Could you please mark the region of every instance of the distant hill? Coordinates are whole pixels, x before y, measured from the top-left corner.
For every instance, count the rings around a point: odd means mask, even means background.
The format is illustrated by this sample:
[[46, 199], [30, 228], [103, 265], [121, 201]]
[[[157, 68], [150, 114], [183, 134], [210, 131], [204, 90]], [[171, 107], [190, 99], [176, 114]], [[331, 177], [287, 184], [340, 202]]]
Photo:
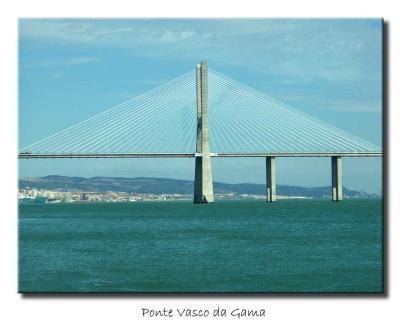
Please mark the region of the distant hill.
[[[94, 191], [96, 192], [109, 191], [145, 193], [152, 194], [193, 194], [193, 181], [162, 178], [154, 178], [140, 177], [134, 178], [112, 177], [93, 177], [91, 178], [50, 175], [51, 176], [27, 178], [19, 180], [19, 189], [30, 187], [38, 189], [69, 190]], [[285, 196], [300, 196], [318, 198], [330, 198], [331, 194], [331, 186], [309, 188], [298, 186], [277, 185], [277, 194]], [[265, 184], [253, 184], [249, 183], [233, 184], [214, 182], [214, 193], [221, 194], [235, 193], [240, 194], [265, 195]], [[346, 197], [359, 198], [369, 198], [380, 197], [375, 194], [368, 194], [364, 192], [349, 190], [343, 186], [343, 192]]]

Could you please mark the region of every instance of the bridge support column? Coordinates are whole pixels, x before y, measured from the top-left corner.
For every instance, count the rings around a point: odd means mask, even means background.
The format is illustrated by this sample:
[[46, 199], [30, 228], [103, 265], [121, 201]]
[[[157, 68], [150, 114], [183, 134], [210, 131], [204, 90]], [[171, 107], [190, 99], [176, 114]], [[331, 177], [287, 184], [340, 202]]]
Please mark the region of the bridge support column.
[[196, 83], [197, 105], [197, 130], [196, 153], [195, 173], [194, 192], [194, 203], [205, 203], [214, 202], [211, 162], [209, 143], [208, 130], [208, 99], [207, 92], [208, 94], [207, 79], [207, 63], [203, 60], [200, 65], [197, 65], [196, 72]]
[[332, 201], [339, 201], [343, 199], [342, 186], [342, 158], [339, 156], [333, 156], [331, 159], [332, 181]]
[[276, 161], [275, 157], [266, 157], [266, 201], [268, 202], [272, 202], [276, 201]]
[[211, 156], [200, 156], [196, 158], [195, 171], [194, 203], [207, 203], [214, 202], [213, 187], [211, 169]]

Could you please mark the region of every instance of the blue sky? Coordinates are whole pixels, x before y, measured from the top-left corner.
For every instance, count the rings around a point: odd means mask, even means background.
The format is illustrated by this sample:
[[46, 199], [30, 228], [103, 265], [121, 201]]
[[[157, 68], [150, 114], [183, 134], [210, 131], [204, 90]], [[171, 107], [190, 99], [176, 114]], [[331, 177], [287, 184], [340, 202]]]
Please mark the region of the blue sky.
[[[204, 20], [60, 20], [22, 19], [19, 25], [19, 145], [25, 146], [116, 105], [189, 71], [202, 59], [207, 59], [210, 67], [303, 111], [381, 147], [381, 119], [382, 115], [381, 94], [381, 20], [262, 20], [258, 19]], [[149, 176], [194, 179], [194, 160], [28, 160], [20, 161], [20, 177], [54, 174], [84, 176], [106, 175], [113, 176]], [[279, 184], [317, 186], [330, 184], [330, 159], [278, 159], [277, 177]], [[213, 159], [214, 180], [228, 182], [248, 182], [265, 183], [265, 163], [263, 159]], [[374, 192], [381, 192], [381, 159], [356, 159], [344, 158], [344, 185], [350, 188]]]

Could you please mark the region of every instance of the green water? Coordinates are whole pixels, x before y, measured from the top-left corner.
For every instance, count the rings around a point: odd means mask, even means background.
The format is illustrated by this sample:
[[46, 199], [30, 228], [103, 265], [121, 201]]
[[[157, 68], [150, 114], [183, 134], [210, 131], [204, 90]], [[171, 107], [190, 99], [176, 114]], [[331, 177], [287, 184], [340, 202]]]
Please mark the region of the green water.
[[26, 205], [20, 205], [19, 234], [19, 292], [380, 292], [382, 288], [382, 213], [381, 200], [346, 200], [337, 204], [327, 201], [279, 201], [273, 204], [249, 201], [218, 202], [206, 205], [195, 205], [190, 202], [171, 202]]

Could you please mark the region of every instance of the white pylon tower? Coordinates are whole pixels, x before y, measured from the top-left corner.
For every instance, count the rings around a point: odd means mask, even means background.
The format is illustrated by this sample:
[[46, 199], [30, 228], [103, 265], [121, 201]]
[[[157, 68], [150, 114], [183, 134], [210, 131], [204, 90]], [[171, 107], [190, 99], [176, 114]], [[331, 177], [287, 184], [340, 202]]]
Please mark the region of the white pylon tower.
[[194, 203], [207, 203], [214, 202], [213, 185], [212, 179], [211, 160], [210, 154], [209, 139], [208, 135], [209, 131], [208, 126], [208, 101], [207, 72], [207, 61], [202, 61], [196, 68], [196, 84], [197, 106], [197, 132], [196, 149], [195, 172], [194, 195]]

